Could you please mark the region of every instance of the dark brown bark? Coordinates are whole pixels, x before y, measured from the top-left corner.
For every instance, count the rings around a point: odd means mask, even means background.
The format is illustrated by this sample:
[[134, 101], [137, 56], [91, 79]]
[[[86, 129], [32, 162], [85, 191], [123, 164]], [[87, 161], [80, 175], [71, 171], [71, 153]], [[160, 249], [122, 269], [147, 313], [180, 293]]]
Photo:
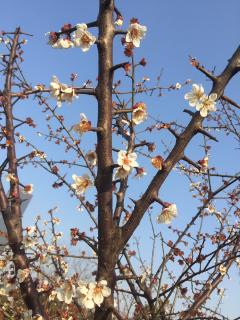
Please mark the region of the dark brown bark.
[[[112, 70], [113, 64], [113, 59], [112, 55], [114, 31], [113, 20], [114, 4], [113, 0], [100, 0], [100, 7], [98, 19], [99, 29], [98, 54], [99, 60], [98, 85], [96, 89], [96, 93], [98, 102], [98, 127], [102, 129], [97, 135], [97, 139], [98, 171], [96, 181], [98, 196], [98, 272], [97, 277], [98, 281], [102, 279], [107, 280], [109, 286], [113, 292], [115, 285], [115, 277], [114, 270], [117, 260], [117, 254], [115, 246], [115, 228], [112, 215], [112, 86], [113, 74]], [[113, 295], [105, 300], [101, 307], [96, 309], [95, 314], [95, 320], [109, 320], [112, 318], [109, 306], [113, 305]]]

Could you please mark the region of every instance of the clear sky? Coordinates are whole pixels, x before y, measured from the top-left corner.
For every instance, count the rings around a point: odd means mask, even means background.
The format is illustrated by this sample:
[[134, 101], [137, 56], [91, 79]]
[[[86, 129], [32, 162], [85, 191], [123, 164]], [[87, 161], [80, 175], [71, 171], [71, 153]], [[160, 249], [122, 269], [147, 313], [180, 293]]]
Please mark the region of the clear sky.
[[[162, 72], [162, 84], [167, 85], [183, 82], [187, 79], [191, 79], [196, 83], [202, 83], [210, 91], [211, 85], [204, 76], [192, 68], [188, 61], [188, 55], [196, 57], [208, 68], [212, 70], [216, 67], [216, 73], [220, 73], [239, 44], [240, 4], [239, 0], [203, 0], [199, 1], [191, 0], [151, 0], [147, 1], [131, 0], [116, 0], [116, 4], [122, 12], [124, 19], [124, 27], [127, 27], [130, 18], [135, 17], [139, 19], [140, 23], [147, 26], [148, 30], [146, 38], [136, 53], [139, 60], [143, 57], [148, 61], [147, 66], [142, 70], [141, 77], [145, 75], [149, 77], [153, 85], [157, 76]], [[97, 59], [96, 48], [92, 48], [87, 54], [82, 53], [80, 49], [62, 50], [53, 50], [47, 43], [46, 31], [58, 31], [64, 23], [87, 23], [95, 20], [98, 12], [98, 0], [78, 1], [48, 0], [36, 1], [27, 0], [19, 1], [10, 0], [1, 2], [0, 21], [0, 30], [12, 31], [19, 25], [23, 31], [34, 35], [28, 41], [25, 48], [25, 61], [23, 65], [24, 71], [27, 78], [33, 86], [39, 83], [49, 84], [52, 75], [57, 75], [62, 82], [69, 83], [69, 77], [72, 72], [78, 73], [78, 84], [80, 85], [90, 78], [96, 84], [97, 70]], [[70, 227], [76, 226], [83, 230], [88, 230], [88, 223], [76, 209], [77, 201], [65, 196], [66, 190], [61, 189], [56, 191], [50, 187], [54, 180], [41, 172], [30, 170], [24, 174], [25, 183], [34, 183], [34, 197], [25, 214], [25, 224], [32, 223], [34, 217], [38, 214], [45, 215], [46, 211], [58, 204], [60, 214], [67, 232]], [[181, 112], [187, 105], [183, 98], [184, 93], [191, 88], [187, 87], [172, 93], [166, 93], [161, 99], [156, 96], [150, 97], [142, 97], [149, 107], [149, 111], [156, 118], [166, 121], [179, 119], [182, 123], [186, 123], [189, 117]], [[181, 190], [177, 187], [183, 178], [172, 174], [162, 190], [166, 201], [176, 202], [183, 217], [176, 222], [182, 226], [187, 221], [193, 210], [194, 201], [189, 196], [187, 190]], [[96, 119], [96, 103], [92, 97], [81, 97], [71, 106], [63, 106], [67, 123], [77, 123], [80, 112], [85, 112], [92, 120]], [[237, 165], [235, 157], [231, 150], [231, 146], [225, 144], [224, 151], [221, 146], [215, 144], [211, 161], [215, 164], [215, 160], [221, 159], [218, 165], [220, 171], [229, 171], [233, 174]], [[230, 283], [234, 293], [226, 297], [225, 314], [239, 317], [239, 309], [236, 304], [239, 299], [239, 278]], [[34, 102], [23, 102], [24, 107], [19, 111], [21, 115], [32, 116], [38, 123], [39, 131], [44, 130], [43, 116]], [[240, 102], [239, 77], [229, 86], [226, 92], [233, 98]], [[114, 51], [116, 64], [127, 59], [123, 56], [119, 36], [116, 40]], [[204, 153], [199, 147], [199, 141], [195, 139], [187, 151], [194, 152], [195, 160], [201, 159]], [[46, 147], [47, 152], [56, 152], [57, 157], [61, 156], [59, 149], [55, 147], [51, 150]], [[85, 149], [93, 140], [89, 134], [85, 142]], [[138, 236], [146, 232], [142, 226], [138, 231]], [[136, 182], [138, 192], [142, 191], [140, 184]], [[170, 145], [174, 140], [168, 136], [167, 140]], [[35, 142], [41, 144], [39, 137], [35, 136]], [[125, 75], [119, 71], [119, 77]]]

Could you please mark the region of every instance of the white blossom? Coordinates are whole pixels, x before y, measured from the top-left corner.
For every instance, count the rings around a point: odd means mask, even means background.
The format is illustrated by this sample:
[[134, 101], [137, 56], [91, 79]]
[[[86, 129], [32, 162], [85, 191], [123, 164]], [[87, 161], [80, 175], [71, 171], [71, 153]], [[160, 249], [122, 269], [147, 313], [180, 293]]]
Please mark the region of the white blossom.
[[25, 269], [18, 269], [17, 274], [17, 276], [19, 283], [25, 282], [23, 281], [29, 276], [30, 272], [31, 271], [27, 268]]
[[96, 42], [96, 37], [91, 34], [87, 29], [87, 25], [83, 23], [81, 24], [77, 24], [76, 26], [77, 30], [74, 32], [73, 37], [73, 42], [75, 46], [76, 47], [80, 47], [84, 53], [85, 52], [88, 51], [92, 45]]
[[89, 176], [86, 174], [85, 174], [82, 176], [77, 176], [75, 173], [74, 175], [73, 173], [72, 178], [74, 181], [74, 182], [71, 186], [75, 191], [77, 195], [80, 195], [86, 192], [87, 188], [93, 186], [93, 182], [91, 181]]
[[60, 107], [62, 102], [66, 102], [71, 103], [76, 96], [74, 88], [70, 87], [65, 84], [60, 83], [60, 82], [56, 76], [52, 76], [52, 80], [50, 84], [50, 93], [53, 98], [57, 99], [57, 103], [58, 107]]
[[114, 24], [118, 26], [122, 26], [123, 24], [123, 17], [119, 15], [118, 17], [117, 15], [117, 18], [114, 23]]
[[53, 45], [52, 43], [52, 48], [59, 49], [66, 49], [74, 47], [74, 43], [71, 40], [67, 39], [59, 38], [61, 39], [58, 39]]
[[22, 242], [25, 248], [32, 248], [38, 244], [38, 239], [35, 237], [26, 236], [24, 237]]
[[192, 87], [192, 91], [185, 94], [184, 97], [185, 100], [188, 100], [190, 106], [195, 107], [201, 102], [204, 95], [204, 89], [202, 85], [193, 84]]
[[151, 157], [151, 162], [154, 167], [159, 170], [162, 170], [163, 166], [164, 160], [160, 155], [158, 155], [156, 156], [152, 158]]
[[126, 42], [132, 42], [135, 47], [139, 47], [140, 46], [140, 42], [145, 35], [147, 31], [147, 27], [145, 26], [140, 25], [140, 24], [136, 22], [130, 24], [128, 30], [126, 37]]
[[170, 204], [170, 205], [163, 209], [159, 216], [157, 218], [157, 222], [160, 223], [170, 224], [175, 217], [176, 217], [178, 213], [177, 214], [177, 209], [176, 204]]
[[182, 86], [178, 81], [175, 85], [175, 88], [178, 90], [180, 90]]
[[61, 221], [59, 218], [55, 217], [52, 219], [52, 222], [55, 224], [59, 224]]
[[76, 289], [76, 295], [78, 299], [79, 304], [82, 304], [85, 308], [89, 309], [93, 309], [95, 306], [94, 302], [92, 298], [92, 295], [87, 284], [81, 283], [79, 283], [79, 285]]
[[18, 179], [14, 173], [10, 173], [6, 175], [6, 181], [11, 182], [17, 182], [18, 180]]
[[135, 152], [129, 153], [126, 152], [128, 151], [120, 150], [118, 153], [118, 158], [117, 163], [118, 161], [119, 166], [123, 167], [124, 170], [129, 171], [134, 167], [138, 167], [139, 166], [137, 162], [136, 163], [137, 155]]
[[73, 128], [74, 131], [80, 135], [81, 135], [85, 132], [89, 131], [91, 128], [91, 122], [89, 121], [84, 113], [80, 113], [80, 121], [79, 123], [74, 125]]
[[202, 117], [206, 117], [207, 116], [209, 112], [213, 112], [216, 111], [216, 106], [217, 94], [215, 93], [213, 93], [208, 96], [204, 95], [200, 102], [196, 105], [196, 110], [200, 112], [200, 114]]
[[85, 155], [87, 162], [88, 160], [89, 165], [94, 166], [96, 166], [97, 162], [97, 155], [95, 151], [90, 151]]
[[227, 272], [227, 268], [222, 264], [221, 264], [218, 269], [218, 270], [223, 277]]
[[144, 272], [142, 273], [140, 282], [143, 283], [144, 283], [147, 278], [151, 275], [151, 269], [148, 265], [144, 270]]
[[135, 105], [133, 109], [132, 118], [133, 123], [136, 124], [136, 125], [141, 123], [142, 122], [147, 119], [147, 115], [146, 106], [144, 103], [140, 102]]
[[83, 283], [79, 283], [79, 285], [76, 290], [76, 296], [78, 299], [79, 303], [85, 306], [85, 308], [90, 309], [94, 309], [95, 305], [100, 306], [103, 302], [105, 297], [109, 297], [111, 294], [111, 289], [107, 286], [107, 282], [106, 280], [102, 280], [98, 282], [91, 282], [87, 284]]
[[100, 307], [105, 297], [109, 297], [111, 294], [111, 290], [108, 286], [107, 288], [107, 282], [106, 280], [102, 280], [98, 282], [90, 282], [89, 285], [90, 294], [92, 295], [92, 300], [93, 298], [94, 303]]
[[73, 297], [75, 297], [75, 286], [70, 282], [72, 281], [66, 281], [66, 282], [62, 284], [59, 288], [56, 289], [56, 296], [58, 300], [67, 303], [65, 304], [70, 304], [72, 301]]

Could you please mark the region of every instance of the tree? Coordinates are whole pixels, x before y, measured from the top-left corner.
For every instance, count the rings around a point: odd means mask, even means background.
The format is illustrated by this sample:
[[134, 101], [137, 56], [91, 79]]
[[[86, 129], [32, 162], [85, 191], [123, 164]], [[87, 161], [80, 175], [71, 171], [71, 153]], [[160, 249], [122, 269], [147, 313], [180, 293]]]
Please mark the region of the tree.
[[[239, 254], [239, 229], [232, 217], [239, 217], [238, 199], [239, 189], [239, 174], [223, 174], [208, 166], [209, 143], [219, 141], [208, 129], [221, 129], [239, 142], [239, 130], [238, 104], [223, 93], [230, 79], [239, 71], [239, 48], [235, 52], [222, 73], [218, 76], [206, 69], [194, 58], [190, 58], [191, 64], [213, 82], [212, 91], [207, 95], [201, 85], [193, 84], [192, 91], [186, 94], [185, 98], [196, 111], [184, 110], [190, 120], [186, 127], [174, 122], [166, 123], [156, 118], [153, 125], [143, 127], [143, 134], [138, 131], [138, 125], [143, 126], [147, 116], [147, 105], [138, 98], [139, 94], [160, 92], [165, 89], [158, 84], [149, 88], [145, 77], [141, 83], [136, 83], [136, 71], [147, 64], [144, 58], [136, 62], [135, 52], [148, 29], [133, 17], [126, 31], [120, 30], [123, 18], [113, 0], [100, 0], [98, 20], [85, 24], [72, 25], [64, 24], [60, 32], [49, 33], [49, 44], [54, 48], [70, 49], [75, 46], [87, 51], [96, 43], [98, 52], [98, 76], [96, 88], [89, 82], [80, 87], [61, 83], [57, 77], [53, 77], [49, 87], [39, 84], [33, 88], [24, 77], [21, 67], [23, 41], [21, 36], [26, 36], [19, 27], [12, 33], [4, 33], [3, 38], [10, 53], [3, 55], [2, 62], [5, 83], [1, 93], [1, 111], [2, 117], [1, 131], [2, 149], [6, 153], [1, 165], [0, 205], [7, 232], [9, 247], [2, 261], [5, 267], [14, 268], [3, 272], [3, 276], [8, 275], [6, 295], [17, 293], [9, 284], [17, 283], [27, 309], [31, 310], [35, 319], [50, 318], [109, 320], [114, 316], [118, 319], [165, 319], [220, 318], [220, 314], [206, 306], [206, 302], [222, 281]], [[59, 235], [55, 228], [56, 220], [53, 209], [49, 211], [54, 253], [48, 245], [48, 238], [40, 228], [37, 220], [34, 228], [22, 228], [22, 221], [20, 188], [26, 193], [32, 193], [32, 186], [23, 184], [18, 168], [31, 163], [43, 168], [57, 179], [53, 185], [57, 189], [64, 186], [78, 199], [92, 221], [93, 237], [75, 228], [71, 229], [72, 244], [85, 243], [94, 251], [97, 258], [96, 282], [90, 282], [75, 273], [66, 275], [65, 257], [69, 256], [68, 250], [57, 243]], [[157, 222], [168, 224], [177, 216], [176, 204], [167, 202], [160, 197], [161, 188], [174, 168], [185, 174], [201, 204], [183, 230], [170, 228], [173, 233], [172, 240], [165, 233], [157, 232], [151, 213], [161, 205], [162, 209]], [[25, 125], [35, 128], [35, 122], [29, 117], [23, 120], [15, 116], [14, 109], [18, 102], [33, 96], [48, 116], [46, 137], [52, 142], [63, 145], [68, 153], [68, 160], [49, 159], [44, 152], [18, 132], [19, 128]], [[82, 112], [79, 123], [69, 126], [58, 108], [66, 102], [72, 102], [77, 95], [90, 95], [97, 100], [98, 110], [96, 128]], [[136, 241], [137, 254], [128, 244], [146, 214], [150, 219], [153, 242], [151, 268], [147, 268], [141, 257], [140, 244]], [[145, 173], [137, 158], [150, 158], [152, 167], [156, 169], [147, 187], [143, 186], [140, 197], [134, 194], [134, 186], [129, 178], [132, 173], [141, 178]], [[175, 139], [174, 147], [166, 147], [166, 155], [159, 154], [157, 145], [151, 139], [154, 132], [168, 131]], [[186, 155], [188, 145], [197, 134], [202, 137], [205, 156], [196, 162]], [[121, 35], [125, 55], [130, 61], [113, 64], [113, 41]], [[96, 149], [86, 153], [82, 148], [82, 142], [87, 131], [96, 134]], [[119, 69], [123, 69], [131, 84], [129, 91], [121, 90], [121, 82], [113, 79]], [[89, 172], [80, 176], [75, 174], [70, 179], [65, 168], [67, 164], [71, 168], [78, 166]], [[215, 230], [202, 230], [203, 220], [214, 219]], [[20, 158], [16, 152], [17, 141], [30, 150]], [[85, 193], [90, 186], [96, 189], [96, 198], [87, 199]], [[219, 198], [224, 202], [219, 213], [212, 203]], [[186, 83], [167, 86], [167, 90], [177, 90]], [[57, 106], [49, 104], [49, 92], [56, 101]], [[99, 33], [97, 38], [88, 31], [96, 27]], [[153, 258], [156, 251], [161, 259], [158, 266]], [[8, 195], [4, 177], [6, 172], [10, 190]], [[48, 273], [44, 264], [54, 269], [54, 275]], [[159, 240], [161, 244], [161, 252], [155, 248]], [[114, 307], [114, 297], [118, 297], [118, 306]], [[139, 265], [131, 259], [138, 255]], [[144, 272], [138, 277], [140, 264]], [[50, 258], [50, 263], [43, 260], [46, 255]], [[119, 147], [123, 141], [126, 148]], [[195, 177], [201, 180], [195, 183]]]

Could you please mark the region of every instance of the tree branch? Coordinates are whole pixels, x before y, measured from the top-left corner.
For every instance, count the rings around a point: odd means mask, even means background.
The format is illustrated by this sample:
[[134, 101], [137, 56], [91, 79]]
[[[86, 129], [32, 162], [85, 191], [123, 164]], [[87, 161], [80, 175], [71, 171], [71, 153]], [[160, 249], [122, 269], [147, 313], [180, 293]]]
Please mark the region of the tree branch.
[[[126, 224], [121, 228], [122, 236], [121, 240], [120, 249], [124, 247], [139, 224], [146, 211], [153, 201], [153, 199], [157, 197], [159, 190], [165, 181], [167, 177], [175, 165], [184, 155], [184, 151], [187, 146], [191, 140], [199, 130], [201, 127], [204, 119], [197, 111], [192, 117], [191, 121], [186, 128], [180, 135], [176, 142], [174, 147], [165, 161], [165, 165], [163, 170], [159, 171], [152, 180], [147, 189], [142, 196], [136, 203], [135, 207], [130, 218]], [[215, 93], [218, 95], [218, 99], [220, 99], [227, 84], [230, 80], [240, 69], [240, 49], [238, 48], [230, 60], [228, 64], [220, 76], [214, 81], [211, 93]]]

